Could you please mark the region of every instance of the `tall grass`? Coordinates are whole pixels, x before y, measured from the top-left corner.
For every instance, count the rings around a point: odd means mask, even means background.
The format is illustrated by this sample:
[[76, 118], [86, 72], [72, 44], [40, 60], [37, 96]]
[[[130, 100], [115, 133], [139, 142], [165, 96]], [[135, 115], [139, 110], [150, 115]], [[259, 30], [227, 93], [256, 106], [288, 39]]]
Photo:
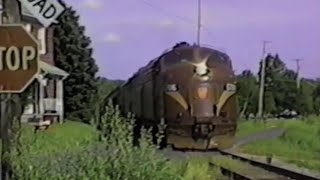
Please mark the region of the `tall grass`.
[[[277, 127], [283, 128], [287, 131], [284, 136], [278, 139], [255, 143], [244, 146], [242, 149], [243, 152], [252, 154], [263, 155], [272, 154], [276, 157], [283, 160], [288, 162], [293, 163], [299, 166], [320, 171], [320, 117], [310, 117], [303, 120], [281, 121], [271, 123]], [[259, 124], [253, 123], [255, 127], [259, 126]], [[246, 131], [246, 129], [241, 129], [241, 131]]]
[[[171, 163], [157, 153], [150, 140], [151, 138], [149, 133], [145, 131], [142, 135], [139, 148], [132, 146], [132, 141], [133, 123], [132, 119], [121, 117], [118, 110], [112, 107], [108, 107], [106, 113], [101, 119], [103, 126], [100, 136], [103, 137], [98, 144], [95, 140], [99, 136], [91, 137], [92, 133], [87, 134], [89, 137], [85, 141], [74, 143], [71, 141], [56, 141], [64, 138], [58, 137], [65, 135], [67, 139], [76, 130], [69, 129], [68, 125], [62, 128], [66, 134], [58, 134], [52, 131], [40, 135], [37, 140], [43, 143], [36, 143], [31, 147], [24, 143], [22, 155], [16, 156], [14, 166], [15, 178], [20, 179], [75, 179], [126, 179], [180, 179], [174, 172]], [[80, 131], [76, 134], [78, 137], [86, 134]], [[42, 152], [48, 150], [56, 153], [40, 153], [40, 148]], [[46, 141], [41, 141], [42, 137]], [[38, 153], [39, 156], [33, 156]], [[71, 147], [76, 145], [77, 148]], [[89, 143], [90, 141], [95, 143]]]
[[184, 161], [177, 163], [176, 166], [178, 167], [177, 172], [177, 174], [181, 174], [182, 175], [182, 179], [187, 180], [208, 180], [223, 179], [223, 176], [218, 168], [210, 167], [209, 163], [210, 161], [210, 157], [209, 159], [201, 158], [191, 158]]
[[51, 180], [80, 180], [84, 179], [97, 180], [124, 180], [128, 179], [133, 180], [160, 180], [197, 179], [201, 180], [214, 179], [215, 172], [211, 171], [206, 162], [202, 162], [188, 161], [180, 163], [169, 161], [157, 152], [157, 148], [152, 142], [152, 137], [150, 132], [145, 129], [142, 130], [139, 146], [132, 146], [133, 136], [132, 137], [134, 120], [132, 117], [121, 117], [118, 108], [108, 107], [105, 114], [101, 119], [101, 131], [96, 131], [86, 125], [80, 125], [76, 123], [69, 122], [65, 124], [56, 126], [42, 133], [35, 135], [27, 127], [24, 131], [22, 138], [22, 155], [15, 154], [14, 163], [14, 179], [33, 180], [38, 180], [42, 179]]
[[44, 131], [39, 131], [35, 134], [32, 128], [28, 125], [22, 126], [22, 135], [20, 140], [23, 147], [21, 147], [26, 155], [48, 155], [53, 154], [60, 153], [71, 150], [80, 149], [89, 145], [93, 143], [98, 143], [98, 131], [92, 127], [88, 125], [76, 122], [70, 121], [65, 122], [67, 123], [61, 124], [53, 124], [48, 130]]

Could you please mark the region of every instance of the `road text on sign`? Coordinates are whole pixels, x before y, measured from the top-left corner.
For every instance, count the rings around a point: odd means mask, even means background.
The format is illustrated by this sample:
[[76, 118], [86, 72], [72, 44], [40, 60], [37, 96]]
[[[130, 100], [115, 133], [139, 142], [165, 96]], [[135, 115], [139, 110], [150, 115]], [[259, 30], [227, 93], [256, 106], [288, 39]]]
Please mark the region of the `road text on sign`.
[[36, 18], [37, 18], [42, 25], [46, 27], [49, 27], [52, 23], [56, 21], [56, 18], [61, 15], [65, 8], [59, 1], [60, 0], [19, 0], [24, 7]]
[[18, 47], [12, 46], [8, 48], [2, 47], [0, 47], [0, 69], [1, 71], [5, 69], [6, 68], [10, 71], [27, 70], [30, 68], [29, 61], [37, 60], [36, 59], [36, 48], [31, 46], [27, 46], [20, 49]]
[[39, 47], [37, 43], [33, 36], [26, 31], [22, 25], [4, 25], [0, 27], [0, 93], [20, 93], [32, 82], [39, 71], [38, 63], [39, 59], [39, 55], [38, 51]]

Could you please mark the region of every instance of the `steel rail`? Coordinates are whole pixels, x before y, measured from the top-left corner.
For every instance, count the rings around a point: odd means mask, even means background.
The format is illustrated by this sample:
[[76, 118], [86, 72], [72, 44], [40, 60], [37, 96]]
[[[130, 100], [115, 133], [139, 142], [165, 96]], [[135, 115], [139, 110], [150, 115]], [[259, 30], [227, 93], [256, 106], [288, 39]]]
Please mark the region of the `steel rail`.
[[315, 177], [300, 173], [287, 169], [277, 166], [270, 164], [265, 163], [254, 160], [240, 156], [227, 151], [219, 150], [219, 152], [223, 155], [227, 156], [231, 156], [232, 159], [236, 159], [242, 161], [242, 162], [246, 162], [253, 166], [258, 167], [273, 173], [287, 177], [297, 180], [320, 180], [320, 177]]

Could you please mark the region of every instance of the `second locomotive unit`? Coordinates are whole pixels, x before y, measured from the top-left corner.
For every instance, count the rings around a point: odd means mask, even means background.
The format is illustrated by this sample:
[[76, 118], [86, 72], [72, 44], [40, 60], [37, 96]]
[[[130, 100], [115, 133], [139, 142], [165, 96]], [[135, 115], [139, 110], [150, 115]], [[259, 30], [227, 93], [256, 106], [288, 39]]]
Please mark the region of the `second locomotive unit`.
[[120, 109], [124, 113], [133, 113], [137, 120], [137, 127], [143, 126], [150, 127], [157, 131], [159, 124], [165, 124], [164, 135], [164, 143], [180, 149], [196, 149], [201, 150], [230, 148], [233, 144], [237, 123], [238, 112], [237, 109], [235, 77], [232, 67], [232, 63], [229, 57], [225, 53], [209, 48], [183, 43], [178, 45], [153, 60], [148, 64], [140, 69], [125, 83], [114, 91], [109, 97]]

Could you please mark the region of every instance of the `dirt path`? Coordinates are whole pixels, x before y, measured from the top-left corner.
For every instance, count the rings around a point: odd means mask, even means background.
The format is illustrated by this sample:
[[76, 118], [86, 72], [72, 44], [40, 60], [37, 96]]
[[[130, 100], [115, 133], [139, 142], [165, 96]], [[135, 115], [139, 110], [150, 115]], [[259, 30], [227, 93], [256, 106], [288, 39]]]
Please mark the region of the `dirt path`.
[[257, 133], [252, 135], [250, 135], [246, 137], [238, 139], [233, 147], [234, 148], [255, 142], [260, 141], [262, 141], [274, 139], [281, 137], [285, 132], [285, 131], [286, 130], [277, 128], [278, 129], [265, 130], [267, 131]]

